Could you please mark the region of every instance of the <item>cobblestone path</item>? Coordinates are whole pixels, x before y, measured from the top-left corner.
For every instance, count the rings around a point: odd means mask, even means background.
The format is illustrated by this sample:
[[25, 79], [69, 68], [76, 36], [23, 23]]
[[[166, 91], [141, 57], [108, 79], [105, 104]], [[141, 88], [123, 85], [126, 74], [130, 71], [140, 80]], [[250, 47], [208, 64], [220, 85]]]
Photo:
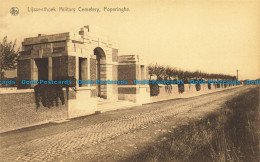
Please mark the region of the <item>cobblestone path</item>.
[[88, 148], [99, 143], [103, 141], [109, 140], [118, 136], [132, 132], [139, 129], [144, 129], [150, 125], [154, 123], [160, 122], [169, 117], [172, 117], [178, 114], [188, 112], [188, 111], [197, 107], [205, 106], [206, 109], [210, 104], [214, 103], [214, 105], [223, 104], [225, 100], [222, 99], [231, 95], [237, 93], [238, 90], [234, 90], [232, 91], [228, 91], [224, 93], [217, 93], [211, 96], [205, 95], [198, 98], [187, 101], [173, 105], [171, 105], [158, 109], [151, 111], [140, 112], [127, 115], [120, 118], [102, 123], [95, 124], [78, 129], [33, 140], [22, 143], [16, 144], [0, 150], [0, 161], [6, 162], [21, 161], [52, 161], [56, 158], [62, 157], [69, 153], [78, 151], [84, 148]]

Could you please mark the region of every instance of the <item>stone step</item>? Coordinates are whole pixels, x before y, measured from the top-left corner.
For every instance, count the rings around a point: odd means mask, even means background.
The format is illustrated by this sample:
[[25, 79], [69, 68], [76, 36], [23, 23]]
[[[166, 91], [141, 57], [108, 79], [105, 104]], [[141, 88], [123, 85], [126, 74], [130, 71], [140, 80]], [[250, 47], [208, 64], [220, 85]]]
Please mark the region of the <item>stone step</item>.
[[97, 99], [97, 103], [98, 105], [107, 104], [118, 102], [118, 100], [109, 100], [101, 98], [98, 97]]
[[98, 107], [105, 107], [118, 106], [131, 105], [135, 105], [135, 103], [129, 102], [112, 102], [110, 103], [98, 104]]
[[106, 112], [107, 111], [120, 109], [132, 107], [137, 106], [137, 104], [129, 101], [116, 101], [118, 102], [114, 102], [105, 104], [98, 105], [98, 111], [102, 112]]

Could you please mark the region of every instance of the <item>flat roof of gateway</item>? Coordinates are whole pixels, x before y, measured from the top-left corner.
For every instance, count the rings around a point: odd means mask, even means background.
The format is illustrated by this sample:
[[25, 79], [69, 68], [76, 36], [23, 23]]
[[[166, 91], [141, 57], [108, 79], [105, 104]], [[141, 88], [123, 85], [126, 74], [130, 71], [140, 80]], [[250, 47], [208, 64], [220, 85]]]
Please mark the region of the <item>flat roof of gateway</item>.
[[81, 35], [70, 32], [66, 32], [64, 33], [53, 34], [45, 35], [40, 34], [36, 37], [33, 37], [25, 38], [23, 42], [22, 43], [23, 45], [40, 44], [44, 43], [53, 42], [62, 41], [71, 39], [79, 41], [82, 41]]

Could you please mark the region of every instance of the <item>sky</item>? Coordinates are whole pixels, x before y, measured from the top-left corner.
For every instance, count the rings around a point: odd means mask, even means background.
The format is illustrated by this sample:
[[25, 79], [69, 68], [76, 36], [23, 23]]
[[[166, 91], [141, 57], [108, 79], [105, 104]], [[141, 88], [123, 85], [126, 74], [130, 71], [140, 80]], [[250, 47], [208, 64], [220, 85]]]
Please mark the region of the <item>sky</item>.
[[[239, 79], [255, 79], [260, 78], [260, 0], [157, 0], [50, 0], [0, 0], [0, 39], [7, 35], [9, 40], [16, 40], [20, 46], [24, 38], [37, 36], [39, 33], [50, 34], [75, 31], [86, 25], [101, 27], [109, 36], [109, 38], [118, 43], [119, 51], [119, 55], [127, 55], [132, 54], [143, 55], [146, 59], [148, 63], [155, 63], [172, 66], [180, 69], [194, 71], [198, 70], [209, 73], [219, 73], [232, 75], [236, 75], [236, 70], [239, 69]], [[99, 7], [102, 12], [98, 13], [63, 13], [59, 12], [49, 13], [32, 13], [27, 10], [28, 7], [75, 7], [76, 11], [79, 6], [84, 7]], [[104, 12], [103, 7], [128, 7], [131, 11], [122, 13], [118, 12]], [[9, 11], [11, 7], [18, 7], [20, 12], [18, 16], [12, 16]]]

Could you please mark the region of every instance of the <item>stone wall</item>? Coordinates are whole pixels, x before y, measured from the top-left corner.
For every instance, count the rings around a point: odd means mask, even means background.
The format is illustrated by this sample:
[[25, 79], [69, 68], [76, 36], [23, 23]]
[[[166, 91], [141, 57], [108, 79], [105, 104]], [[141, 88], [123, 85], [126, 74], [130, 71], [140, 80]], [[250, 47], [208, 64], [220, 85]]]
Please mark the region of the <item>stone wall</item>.
[[31, 78], [31, 60], [27, 59], [28, 60], [22, 60], [18, 61], [18, 67], [17, 69], [18, 77], [20, 80], [19, 79], [17, 85], [19, 89], [25, 88], [29, 88], [31, 86], [29, 85], [22, 85], [20, 82], [21, 79], [30, 80]]
[[[64, 90], [65, 104], [63, 105], [59, 101], [59, 106], [55, 106], [50, 108], [42, 106], [42, 103], [39, 108], [37, 108], [35, 100], [35, 96], [33, 91], [30, 92], [28, 92], [4, 93], [0, 94], [0, 128], [0, 132], [8, 131], [12, 130], [31, 126], [46, 123], [52, 121], [66, 119], [68, 118], [68, 104], [66, 92]], [[69, 93], [69, 98], [71, 99], [75, 98], [75, 93], [74, 95], [72, 90]]]
[[137, 68], [136, 70], [136, 64], [129, 64], [127, 65], [119, 65], [118, 68], [118, 79], [119, 81], [123, 80], [127, 81], [127, 84], [130, 85], [134, 85], [134, 80], [136, 80], [137, 70], [136, 72]]
[[66, 56], [62, 56], [60, 57], [53, 57], [52, 60], [52, 79], [55, 80], [60, 77], [68, 76], [68, 57]]
[[172, 85], [172, 87], [165, 85], [159, 85], [159, 89], [160, 91], [158, 95], [159, 96], [151, 96], [151, 102], [155, 102], [172, 99], [179, 98], [185, 98], [192, 97], [204, 94], [210, 93], [236, 87], [238, 86], [229, 86], [225, 88], [220, 86], [220, 88], [215, 88], [217, 87], [212, 84], [211, 85], [211, 89], [208, 89], [208, 85], [206, 84], [201, 84], [201, 88], [198, 92], [196, 89], [196, 85], [194, 84], [185, 84], [184, 87], [184, 91], [183, 93], [179, 93], [178, 89], [178, 85]]

